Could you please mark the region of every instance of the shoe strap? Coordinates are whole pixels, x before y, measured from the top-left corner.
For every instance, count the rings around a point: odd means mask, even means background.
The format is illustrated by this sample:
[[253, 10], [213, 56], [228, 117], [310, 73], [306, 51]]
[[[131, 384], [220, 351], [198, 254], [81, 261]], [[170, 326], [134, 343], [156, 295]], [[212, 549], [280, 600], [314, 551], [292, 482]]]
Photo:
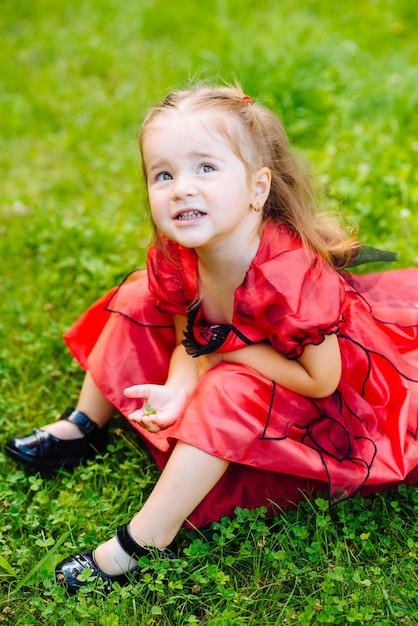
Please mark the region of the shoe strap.
[[116, 537], [120, 545], [125, 552], [131, 557], [137, 560], [144, 556], [149, 556], [150, 550], [147, 548], [140, 545], [135, 541], [130, 533], [128, 528], [128, 524], [117, 527], [116, 532]]
[[61, 416], [59, 420], [64, 419], [73, 423], [77, 425], [82, 433], [85, 435], [89, 435], [95, 431], [98, 427], [96, 423], [91, 420], [86, 414], [70, 406]]
[[131, 557], [137, 560], [144, 556], [155, 555], [165, 558], [174, 559], [178, 558], [175, 554], [168, 549], [151, 548], [142, 546], [134, 540], [130, 532], [127, 524], [116, 528], [116, 537], [123, 550]]

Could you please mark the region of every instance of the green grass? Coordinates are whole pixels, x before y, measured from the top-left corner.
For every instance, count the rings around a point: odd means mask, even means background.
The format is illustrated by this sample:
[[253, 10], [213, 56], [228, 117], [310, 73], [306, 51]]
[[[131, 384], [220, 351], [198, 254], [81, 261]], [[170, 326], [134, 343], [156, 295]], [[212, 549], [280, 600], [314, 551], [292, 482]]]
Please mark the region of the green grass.
[[[337, 5], [329, 0], [289, 0], [255, 3], [248, 0], [219, 0], [207, 5], [193, 1], [83, 0], [76, 3], [54, 0], [3, 0], [0, 13], [0, 164], [2, 183], [0, 202], [0, 421], [3, 440], [45, 423], [76, 399], [82, 375], [63, 345], [61, 334], [96, 297], [135, 267], [143, 266], [150, 230], [136, 144], [137, 128], [146, 109], [173, 87], [183, 86], [190, 77], [240, 79], [248, 93], [272, 107], [283, 119], [296, 150], [311, 163], [326, 205], [359, 224], [363, 242], [399, 252], [398, 268], [417, 264], [418, 202], [418, 60], [416, 3], [412, 0], [365, 0]], [[224, 520], [206, 533], [183, 531], [179, 535], [180, 561], [175, 564], [144, 562], [144, 581], [105, 597], [99, 589], [70, 599], [53, 582], [52, 572], [57, 559], [108, 538], [118, 524], [127, 521], [140, 506], [156, 479], [157, 470], [121, 417], [115, 423], [111, 445], [102, 462], [50, 477], [22, 470], [0, 453], [0, 546], [0, 624], [21, 624], [124, 626], [128, 624], [171, 626], [191, 624], [228, 626], [255, 625], [366, 624], [383, 626], [418, 623], [417, 603], [418, 501], [416, 490], [406, 488], [366, 499], [354, 498], [329, 512], [321, 499], [267, 521], [262, 511], [238, 511], [235, 520]]]

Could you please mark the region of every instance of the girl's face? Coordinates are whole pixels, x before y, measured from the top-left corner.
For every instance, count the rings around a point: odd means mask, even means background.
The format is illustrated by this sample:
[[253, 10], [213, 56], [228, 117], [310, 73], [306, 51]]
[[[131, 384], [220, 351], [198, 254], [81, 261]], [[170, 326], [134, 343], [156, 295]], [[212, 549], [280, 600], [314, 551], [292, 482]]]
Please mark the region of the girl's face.
[[253, 207], [265, 203], [259, 197], [261, 188], [269, 187], [270, 178], [268, 168], [262, 168], [267, 184], [260, 184], [258, 173], [250, 178], [242, 161], [237, 157], [228, 141], [216, 131], [216, 113], [209, 113], [205, 125], [197, 114], [171, 111], [158, 117], [146, 132], [143, 143], [143, 157], [146, 169], [148, 190], [152, 216], [159, 231], [169, 238], [186, 247], [202, 250], [214, 250], [229, 244], [236, 248], [251, 239], [258, 231], [262, 217], [262, 211], [256, 212]]

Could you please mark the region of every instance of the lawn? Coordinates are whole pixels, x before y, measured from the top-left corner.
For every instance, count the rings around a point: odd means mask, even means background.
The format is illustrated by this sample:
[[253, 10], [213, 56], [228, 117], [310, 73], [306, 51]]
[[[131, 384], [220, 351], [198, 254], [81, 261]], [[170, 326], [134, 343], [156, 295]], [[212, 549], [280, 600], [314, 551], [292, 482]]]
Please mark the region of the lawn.
[[[90, 303], [134, 268], [143, 266], [151, 234], [136, 140], [143, 113], [169, 90], [197, 78], [241, 81], [248, 94], [272, 107], [283, 120], [297, 152], [310, 163], [324, 206], [342, 212], [348, 221], [359, 225], [362, 242], [398, 252], [396, 267], [418, 266], [418, 47], [416, 38], [418, 19], [415, 0], [364, 0], [352, 3], [327, 0], [268, 0], [257, 4], [248, 0], [218, 0], [207, 5], [192, 1], [122, 0], [1, 0], [0, 113], [2, 192], [0, 198], [0, 418], [2, 441], [48, 422], [76, 400], [82, 376], [66, 349], [60, 336]], [[157, 478], [157, 470], [133, 431], [122, 418], [115, 419], [110, 445], [104, 457], [83, 467], [49, 476], [21, 469], [0, 452], [0, 548], [0, 625], [179, 626], [183, 625], [252, 626], [329, 624], [418, 625], [418, 494], [410, 487], [364, 499], [357, 497], [330, 510], [322, 498], [267, 520], [264, 511], [240, 511], [204, 532], [183, 530], [179, 537], [180, 559], [173, 566], [156, 561], [144, 562], [144, 581], [106, 596], [99, 589], [70, 598], [53, 581], [53, 567], [60, 558], [109, 538], [118, 524], [126, 522], [140, 506]]]

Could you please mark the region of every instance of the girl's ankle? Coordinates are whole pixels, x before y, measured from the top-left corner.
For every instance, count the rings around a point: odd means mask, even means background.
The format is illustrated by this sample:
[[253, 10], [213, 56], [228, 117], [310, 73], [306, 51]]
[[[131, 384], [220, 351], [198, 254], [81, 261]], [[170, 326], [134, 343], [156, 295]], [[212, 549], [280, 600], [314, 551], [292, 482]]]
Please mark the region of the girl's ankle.
[[73, 423], [66, 420], [61, 420], [52, 423], [42, 427], [41, 429], [53, 435], [62, 440], [67, 440], [80, 439], [84, 437], [83, 433], [80, 430], [77, 425]]
[[99, 568], [105, 573], [109, 575], [118, 575], [129, 571], [136, 567], [137, 561], [134, 559], [123, 550], [115, 537], [96, 548], [94, 552], [94, 559]]

